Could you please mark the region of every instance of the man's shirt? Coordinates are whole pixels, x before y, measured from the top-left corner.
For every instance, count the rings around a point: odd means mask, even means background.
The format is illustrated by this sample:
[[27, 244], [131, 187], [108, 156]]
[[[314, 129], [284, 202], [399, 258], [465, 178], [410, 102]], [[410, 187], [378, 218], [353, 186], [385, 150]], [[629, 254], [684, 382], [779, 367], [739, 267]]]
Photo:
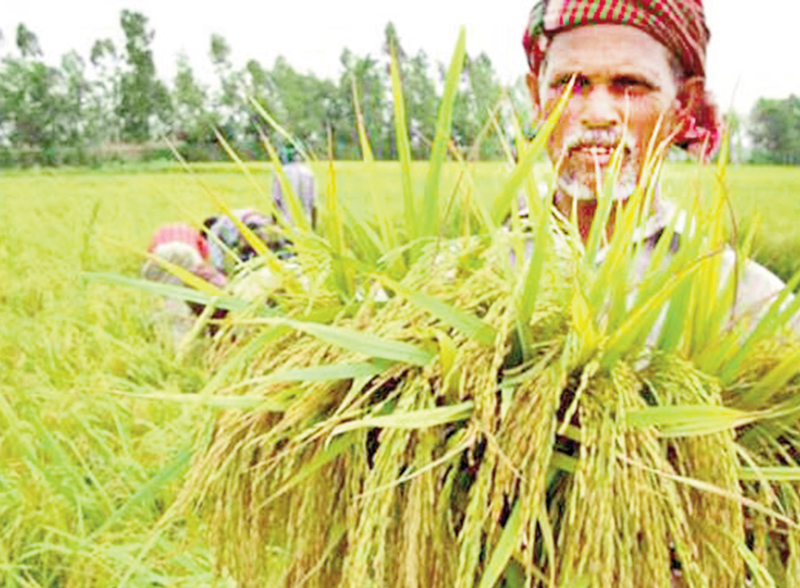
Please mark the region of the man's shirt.
[[[729, 324], [746, 321], [749, 329], [753, 329], [769, 310], [771, 305], [787, 285], [768, 269], [753, 260], [744, 258], [727, 245], [719, 252], [720, 260], [718, 291], [720, 295], [730, 283], [731, 277], [736, 271], [740, 277], [736, 286]], [[677, 254], [682, 242], [692, 237], [696, 228], [693, 223], [687, 227], [686, 214], [679, 211], [671, 202], [656, 200], [653, 205], [653, 212], [644, 225], [635, 231], [634, 241], [638, 246], [634, 258], [635, 267], [634, 276], [641, 281], [651, 268], [653, 256], [662, 239], [668, 234], [667, 227], [675, 227], [665, 264], [669, 262], [672, 256]], [[667, 307], [662, 314], [648, 337], [648, 342], [654, 344], [658, 339], [667, 317]], [[800, 313], [790, 321], [791, 329], [800, 336]], [[601, 250], [596, 261], [602, 264], [606, 252]], [[788, 305], [793, 298], [789, 296], [784, 304]]]
[[[732, 307], [731, 322], [746, 320], [752, 329], [769, 309], [771, 305], [786, 286], [784, 282], [765, 267], [752, 260], [740, 257], [732, 247], [726, 246], [721, 252], [719, 292], [721, 293], [730, 280], [732, 273], [738, 271], [740, 276], [735, 292], [735, 299]], [[657, 199], [653, 204], [651, 214], [641, 227], [634, 231], [633, 242], [638, 246], [633, 261], [635, 265], [633, 275], [638, 280], [642, 280], [650, 269], [653, 256], [662, 238], [666, 238], [668, 226], [674, 228], [666, 263], [677, 253], [683, 241], [692, 238], [696, 226], [687, 226], [686, 215], [670, 202]], [[565, 234], [559, 232], [555, 237], [556, 248], [566, 257], [571, 247]], [[667, 314], [666, 309], [648, 338], [649, 342], [656, 342]], [[792, 330], [800, 336], [800, 312], [791, 321]], [[607, 251], [602, 249], [595, 260], [598, 265], [604, 262]], [[525, 257], [529, 258], [533, 253], [533, 244], [530, 240], [526, 245]], [[512, 263], [516, 256], [512, 252]], [[792, 300], [791, 295], [785, 304]], [[632, 290], [631, 305], [634, 298]], [[631, 284], [634, 291], [636, 284]]]
[[[778, 295], [786, 286], [784, 282], [769, 270], [755, 261], [738, 256], [735, 250], [727, 245], [721, 253], [720, 290], [729, 282], [732, 274], [741, 266], [731, 320], [737, 321], [742, 319], [756, 322], [764, 315]], [[654, 212], [643, 228], [640, 238], [645, 244], [642, 253], [642, 262], [649, 262], [656, 245], [671, 222], [676, 228], [674, 242], [671, 247], [674, 253], [680, 245], [680, 240], [691, 237], [695, 227], [686, 225], [685, 214], [679, 213], [671, 203], [656, 201]], [[800, 322], [795, 321], [799, 327]]]

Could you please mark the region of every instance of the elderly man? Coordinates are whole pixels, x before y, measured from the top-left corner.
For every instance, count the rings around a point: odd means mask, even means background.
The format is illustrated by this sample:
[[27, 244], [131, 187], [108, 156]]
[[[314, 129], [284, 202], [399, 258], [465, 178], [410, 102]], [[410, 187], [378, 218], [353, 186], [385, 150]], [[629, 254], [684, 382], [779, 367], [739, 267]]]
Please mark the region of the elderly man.
[[[610, 192], [617, 206], [625, 206], [642, 176], [648, 145], [666, 142], [686, 149], [700, 157], [708, 157], [719, 142], [720, 125], [716, 110], [705, 88], [705, 57], [709, 34], [704, 19], [702, 0], [543, 0], [535, 5], [523, 41], [529, 64], [528, 85], [536, 116], [543, 121], [554, 109], [573, 78], [575, 85], [546, 148], [557, 172], [554, 206], [569, 219], [575, 213], [580, 235], [586, 242], [597, 212], [598, 175], [605, 179], [615, 149], [622, 149], [621, 171]], [[734, 308], [734, 318], [758, 318], [785, 284], [765, 268], [750, 260], [745, 262]], [[669, 206], [656, 195], [652, 213], [639, 235], [641, 254], [651, 255], [670, 218]], [[734, 270], [736, 256], [730, 248], [722, 253], [723, 276]], [[677, 562], [673, 571], [673, 586], [682, 586]], [[679, 238], [670, 244], [673, 250], [680, 246]], [[613, 232], [612, 224], [605, 231]]]
[[[548, 153], [558, 172], [554, 204], [568, 219], [575, 211], [581, 236], [586, 240], [597, 211], [598, 169], [602, 176], [608, 169], [614, 149], [622, 148], [622, 167], [612, 191], [615, 205], [624, 206], [641, 178], [649, 143], [669, 142], [703, 158], [716, 148], [721, 134], [719, 118], [705, 86], [705, 56], [710, 34], [705, 24], [702, 0], [543, 0], [535, 4], [523, 42], [530, 69], [527, 80], [536, 117], [543, 121], [553, 110], [574, 76], [575, 84], [564, 111], [548, 142]], [[757, 263], [747, 260], [734, 307], [736, 316], [759, 315], [784, 285], [781, 280]], [[646, 250], [652, 251], [670, 216], [669, 206], [656, 197], [650, 220], [641, 236]], [[723, 252], [723, 272], [733, 271], [736, 256], [732, 250]]]

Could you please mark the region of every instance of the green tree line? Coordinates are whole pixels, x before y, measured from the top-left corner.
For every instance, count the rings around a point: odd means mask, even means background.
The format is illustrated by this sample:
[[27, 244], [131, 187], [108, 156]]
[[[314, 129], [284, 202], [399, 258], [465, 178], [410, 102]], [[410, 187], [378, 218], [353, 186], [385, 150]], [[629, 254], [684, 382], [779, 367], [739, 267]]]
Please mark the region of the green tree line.
[[[228, 159], [217, 143], [214, 129], [218, 129], [245, 159], [265, 159], [259, 133], [270, 131], [249, 101], [255, 98], [283, 128], [300, 140], [309, 151], [324, 157], [330, 140], [336, 159], [360, 159], [355, 97], [376, 159], [396, 158], [389, 66], [392, 46], [396, 49], [404, 91], [406, 116], [413, 158], [426, 159], [433, 138], [445, 66], [430, 59], [423, 49], [413, 54], [406, 52], [394, 24], [385, 26], [383, 46], [374, 54], [358, 55], [345, 48], [340, 55], [341, 73], [337, 80], [298, 71], [282, 56], [269, 66], [251, 58], [239, 69], [231, 62], [232, 47], [225, 38], [214, 33], [209, 40], [208, 58], [216, 79], [210, 85], [199, 80], [187, 55], [178, 55], [174, 79], [165, 80], [158, 76], [152, 48], [155, 33], [145, 14], [123, 9], [119, 19], [122, 43], [108, 38], [95, 40], [87, 57], [73, 50], [62, 56], [58, 66], [46, 63], [36, 34], [22, 23], [10, 34], [0, 31], [0, 47], [7, 48], [0, 60], [0, 166], [39, 164], [92, 164], [134, 153], [141, 157], [172, 157], [161, 138], [171, 137], [188, 160]], [[473, 158], [496, 159], [506, 156], [496, 128], [489, 128], [490, 115], [504, 92], [488, 55], [467, 55], [454, 111], [453, 140], [465, 151], [478, 144], [470, 153]], [[784, 100], [759, 100], [746, 120], [732, 118], [737, 160], [800, 165], [800, 98], [792, 96]], [[522, 79], [508, 93], [520, 114], [528, 112]], [[742, 130], [750, 138], [742, 148]]]
[[[87, 57], [70, 50], [56, 67], [45, 62], [36, 33], [19, 23], [0, 63], [0, 165], [38, 164], [88, 164], [124, 151], [124, 146], [147, 146], [151, 156], [167, 156], [166, 147], [150, 149], [164, 137], [173, 138], [190, 161], [226, 158], [216, 142], [215, 127], [247, 158], [265, 158], [259, 134], [269, 130], [248, 99], [255, 98], [283, 128], [300, 140], [307, 149], [325, 157], [330, 139], [336, 159], [361, 158], [357, 129], [354, 96], [358, 96], [364, 123], [376, 159], [396, 158], [389, 69], [392, 47], [397, 48], [413, 157], [426, 158], [432, 141], [445, 68], [431, 60], [423, 50], [411, 55], [404, 50], [396, 28], [390, 22], [385, 28], [385, 45], [375, 54], [357, 55], [345, 48], [340, 55], [341, 71], [340, 79], [326, 79], [296, 70], [281, 56], [269, 67], [252, 58], [240, 69], [231, 62], [232, 47], [224, 37], [215, 34], [210, 37], [208, 54], [216, 79], [211, 86], [198, 79], [187, 55], [178, 55], [174, 79], [166, 81], [159, 77], [151, 48], [155, 33], [144, 14], [124, 9], [119, 18], [124, 43], [118, 44], [111, 39], [96, 39]], [[500, 99], [501, 87], [488, 55], [467, 56], [454, 117], [454, 141], [465, 148], [473, 145], [489, 119], [489, 113]], [[502, 158], [502, 145], [495, 133], [483, 133], [478, 158]]]

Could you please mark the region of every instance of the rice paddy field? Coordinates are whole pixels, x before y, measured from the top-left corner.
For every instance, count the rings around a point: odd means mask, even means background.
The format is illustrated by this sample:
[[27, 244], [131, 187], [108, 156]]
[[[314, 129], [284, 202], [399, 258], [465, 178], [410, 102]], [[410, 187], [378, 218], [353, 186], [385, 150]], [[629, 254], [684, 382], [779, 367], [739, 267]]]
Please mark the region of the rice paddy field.
[[[162, 326], [151, 321], [152, 298], [143, 292], [97, 283], [87, 276], [103, 272], [137, 276], [151, 232], [162, 223], [179, 220], [196, 224], [217, 210], [208, 190], [233, 207], [258, 206], [263, 195], [233, 165], [198, 166], [192, 176], [173, 166], [126, 170], [9, 172], [0, 176], [0, 587], [110, 586], [235, 586], [225, 569], [215, 569], [206, 521], [183, 514], [162, 525], [189, 470], [195, 436], [213, 410], [191, 401], [213, 376], [202, 342], [180, 357], [175, 354]], [[754, 257], [786, 280], [800, 268], [800, 168], [729, 167], [729, 191], [740, 235], [756, 224]], [[370, 185], [389, 209], [400, 211], [403, 194], [399, 164], [379, 164], [372, 180], [358, 163], [336, 164], [338, 196], [353, 210], [367, 210]], [[510, 171], [503, 164], [475, 164], [475, 195], [488, 203], [497, 195]], [[694, 182], [708, 182], [692, 167], [675, 164], [667, 169], [663, 188], [668, 197], [685, 198]], [[273, 181], [269, 166], [252, 166], [254, 180], [268, 193]], [[460, 179], [456, 165], [444, 169], [443, 195], [451, 193]], [[421, 194], [426, 166], [415, 163], [411, 173]], [[321, 195], [327, 189], [324, 165], [315, 166]], [[186, 402], [159, 402], [157, 395], [185, 395]]]

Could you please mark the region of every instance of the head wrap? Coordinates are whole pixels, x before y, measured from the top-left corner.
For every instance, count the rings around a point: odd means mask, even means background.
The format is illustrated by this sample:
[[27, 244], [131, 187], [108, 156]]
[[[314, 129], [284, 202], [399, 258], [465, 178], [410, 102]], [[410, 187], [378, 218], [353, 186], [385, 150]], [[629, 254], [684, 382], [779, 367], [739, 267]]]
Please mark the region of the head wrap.
[[169, 243], [179, 242], [188, 245], [195, 250], [202, 260], [208, 260], [210, 255], [209, 246], [201, 232], [190, 225], [183, 223], [171, 223], [159, 227], [154, 234], [148, 247], [148, 252], [152, 253], [160, 246]]
[[[538, 0], [532, 11], [523, 39], [523, 45], [532, 71], [538, 73], [551, 39], [559, 32], [589, 24], [618, 24], [636, 27], [657, 40], [674, 54], [683, 68], [683, 73], [686, 77], [705, 76], [706, 49], [710, 34], [705, 22], [702, 0]], [[709, 156], [718, 146], [721, 134], [721, 123], [715, 106], [710, 100], [698, 105], [693, 113], [684, 118], [681, 130], [674, 140], [675, 144], [701, 156]]]
[[[216, 269], [210, 262], [210, 251], [209, 246], [203, 234], [192, 226], [184, 223], [170, 223], [157, 229], [152, 238], [148, 248], [148, 252], [191, 272], [202, 279], [221, 288], [225, 286], [226, 281], [225, 276]], [[149, 262], [144, 269], [145, 277], [155, 281], [170, 282], [172, 274], [167, 270]]]

